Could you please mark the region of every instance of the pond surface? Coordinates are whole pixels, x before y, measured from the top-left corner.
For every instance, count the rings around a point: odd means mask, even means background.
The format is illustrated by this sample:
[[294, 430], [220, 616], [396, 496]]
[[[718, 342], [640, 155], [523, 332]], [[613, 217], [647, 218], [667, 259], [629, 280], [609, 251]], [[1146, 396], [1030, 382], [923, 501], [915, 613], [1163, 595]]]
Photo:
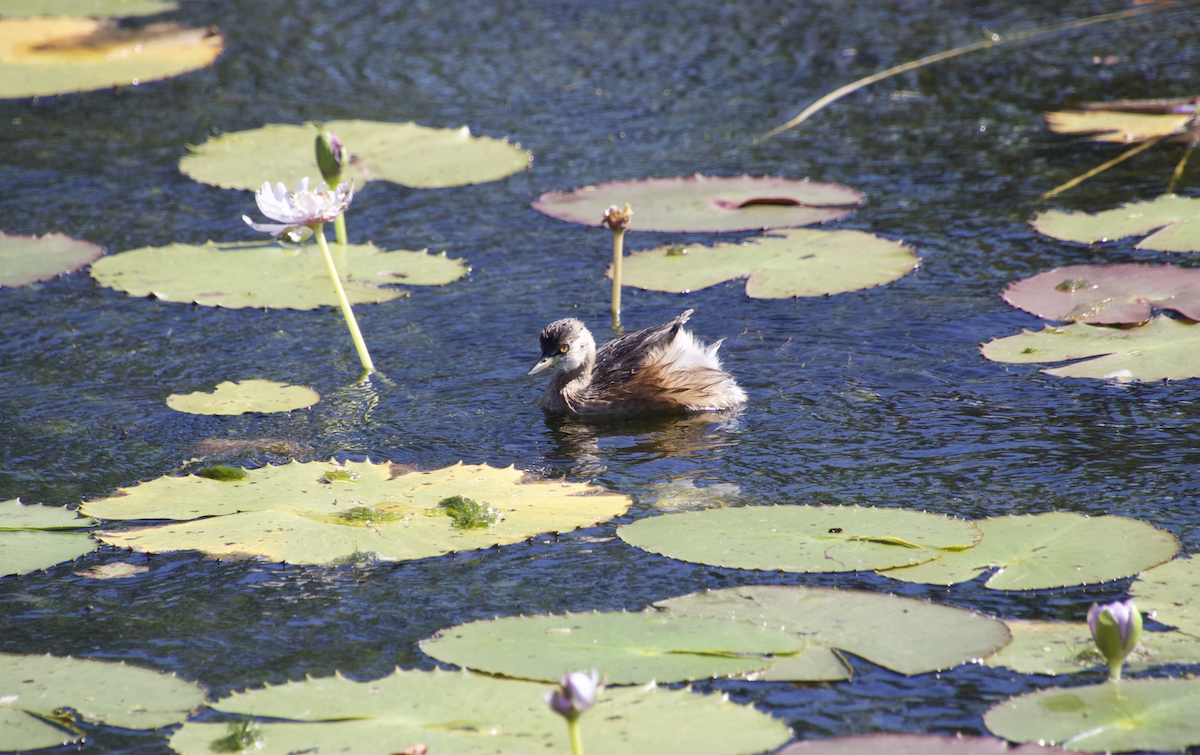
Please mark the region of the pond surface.
[[[464, 460], [597, 483], [636, 499], [619, 522], [477, 553], [390, 565], [322, 568], [210, 561], [190, 553], [145, 558], [108, 548], [42, 573], [0, 579], [0, 651], [126, 660], [202, 682], [214, 695], [310, 675], [378, 679], [396, 667], [432, 669], [416, 642], [449, 625], [501, 614], [628, 609], [701, 589], [748, 584], [832, 585], [917, 596], [1006, 618], [1081, 620], [1092, 600], [1125, 596], [1128, 582], [1014, 595], [984, 589], [981, 579], [949, 589], [899, 583], [870, 574], [788, 575], [694, 566], [638, 551], [614, 537], [616, 525], [652, 515], [693, 487], [694, 504], [857, 504], [918, 509], [967, 518], [1060, 510], [1141, 518], [1177, 535], [1186, 554], [1200, 550], [1196, 381], [1124, 385], [1047, 377], [1035, 367], [987, 363], [978, 344], [1042, 324], [997, 297], [1005, 283], [1061, 264], [1163, 260], [1194, 267], [1193, 257], [1136, 251], [1131, 240], [1092, 249], [1040, 237], [1025, 223], [1037, 208], [1101, 209], [1162, 194], [1183, 147], [1162, 144], [1043, 205], [1038, 195], [1121, 151], [1046, 133], [1040, 114], [1069, 100], [1194, 95], [1200, 68], [1200, 15], [1181, 7], [965, 56], [875, 85], [828, 108], [800, 128], [758, 145], [752, 140], [833, 88], [899, 63], [982, 39], [1124, 8], [1123, 2], [652, 2], [272, 2], [220, 0], [191, 3], [169, 18], [220, 26], [229, 48], [211, 69], [121, 91], [0, 103], [0, 215], [5, 233], [65, 232], [119, 252], [147, 245], [257, 238], [239, 218], [256, 212], [252, 194], [196, 184], [176, 171], [178, 159], [211, 134], [314, 119], [410, 121], [511, 139], [535, 154], [530, 170], [498, 182], [443, 190], [413, 190], [377, 181], [357, 193], [349, 219], [350, 241], [446, 252], [471, 263], [467, 279], [355, 311], [384, 379], [357, 388], [358, 363], [339, 313], [210, 309], [136, 298], [96, 286], [84, 272], [0, 294], [0, 498], [68, 506], [195, 465], [194, 445], [209, 438], [280, 438], [299, 445], [299, 459], [389, 460], [433, 469]], [[552, 220], [528, 208], [540, 193], [611, 180], [693, 174], [769, 174], [842, 183], [866, 192], [867, 202], [839, 225], [910, 243], [923, 259], [917, 273], [874, 290], [801, 300], [752, 301], [737, 281], [684, 296], [625, 289], [624, 321], [631, 329], [659, 323], [693, 307], [692, 330], [706, 340], [726, 338], [721, 354], [751, 398], [740, 413], [590, 424], [546, 417], [536, 404], [545, 380], [524, 375], [538, 355], [538, 332], [549, 320], [576, 315], [607, 340], [609, 232]], [[910, 679], [854, 658], [855, 680], [825, 685], [703, 682], [790, 723], [799, 739], [876, 732], [984, 733], [982, 715], [994, 702], [1047, 685], [1049, 679], [972, 666]], [[201, 418], [169, 411], [164, 398], [252, 377], [313, 386], [323, 402], [291, 414]], [[161, 735], [93, 730], [83, 752], [168, 753]], [[126, 557], [150, 567], [148, 574], [111, 582], [73, 576], [76, 570]], [[637, 232], [636, 219], [626, 249], [717, 238]], [[265, 453], [234, 460], [248, 467], [285, 460]], [[1099, 670], [1066, 681], [1099, 682]], [[1196, 185], [1193, 166], [1180, 193]]]

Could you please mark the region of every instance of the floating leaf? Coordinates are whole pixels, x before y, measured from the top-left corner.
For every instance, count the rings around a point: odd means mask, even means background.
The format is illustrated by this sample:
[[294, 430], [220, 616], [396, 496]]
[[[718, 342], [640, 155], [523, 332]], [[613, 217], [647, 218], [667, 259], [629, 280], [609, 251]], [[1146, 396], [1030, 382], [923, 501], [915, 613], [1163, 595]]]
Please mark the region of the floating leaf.
[[1123, 143], [1138, 142], [1157, 137], [1187, 134], [1189, 129], [1190, 114], [1168, 113], [1159, 114], [1095, 110], [1086, 112], [1075, 112], [1065, 111], [1045, 113], [1044, 118], [1049, 128], [1056, 133], [1090, 136], [1092, 141]]
[[849, 214], [862, 200], [861, 193], [840, 185], [766, 176], [714, 177], [696, 174], [692, 177], [658, 178], [612, 182], [580, 188], [570, 192], [555, 191], [544, 194], [532, 204], [534, 209], [561, 220], [595, 226], [600, 225], [607, 207], [631, 204], [634, 211], [633, 230], [716, 232], [794, 227], [835, 220]]
[[[1007, 624], [1013, 636], [1012, 642], [982, 661], [992, 668], [1004, 667], [1026, 674], [1058, 675], [1102, 668], [1107, 674], [1107, 661], [1096, 648], [1087, 624], [1016, 620], [1007, 620]], [[1200, 663], [1200, 639], [1177, 632], [1148, 632], [1141, 633], [1141, 639], [1125, 660], [1132, 669], [1140, 669], [1156, 665]], [[1138, 609], [1144, 611], [1139, 603]]]
[[[390, 465], [365, 462], [291, 464], [246, 470], [246, 480], [222, 481], [197, 476], [160, 478], [83, 505], [85, 512], [104, 519], [205, 519], [175, 525], [99, 533], [98, 537], [106, 543], [150, 553], [194, 549], [219, 558], [261, 557], [296, 564], [329, 563], [359, 558], [416, 559], [522, 541], [542, 532], [560, 532], [596, 523], [624, 513], [632, 503], [628, 497], [605, 493], [590, 484], [557, 482], [522, 482], [523, 473], [513, 468], [499, 469], [483, 465], [459, 465], [427, 472], [404, 473]], [[464, 495], [499, 510], [503, 517], [492, 526], [478, 529], [457, 529], [452, 518], [437, 509], [440, 501], [452, 495]]]
[[99, 547], [89, 534], [57, 531], [92, 526], [92, 521], [60, 507], [21, 504], [18, 498], [0, 503], [0, 576], [23, 574], [47, 568], [56, 564], [74, 560]]
[[173, 23], [156, 23], [137, 29], [125, 29], [114, 22], [85, 18], [40, 16], [31, 18], [0, 18], [0, 98], [36, 97], [131, 85], [167, 78], [210, 65], [224, 51], [224, 39], [214, 28], [192, 29]]
[[1200, 558], [1193, 555], [1171, 561], [1143, 572], [1130, 588], [1130, 593], [1136, 600], [1137, 607], [1144, 612], [1154, 611], [1156, 620], [1190, 635], [1200, 637]]
[[[738, 278], [747, 278], [746, 294], [752, 298], [782, 298], [802, 296], [819, 296], [874, 287], [896, 280], [913, 271], [920, 263], [913, 250], [903, 244], [858, 231], [846, 230], [827, 232], [808, 230], [788, 230], [736, 244], [719, 243], [712, 247], [670, 245], [632, 254], [623, 260], [622, 284], [644, 289], [686, 293]], [[611, 265], [606, 275], [612, 276]]]
[[446, 629], [420, 643], [421, 649], [440, 661], [504, 676], [545, 681], [557, 681], [567, 672], [581, 668], [602, 669], [611, 684], [639, 684], [655, 681], [665, 683], [748, 674], [772, 665], [771, 654], [792, 654], [804, 649], [805, 641], [777, 628], [748, 622], [666, 615], [649, 611], [638, 613], [601, 613], [516, 617], [474, 622]]
[[984, 717], [985, 726], [994, 734], [1016, 742], [1036, 741], [1084, 752], [1119, 752], [1135, 750], [1167, 751], [1178, 750], [1200, 743], [1200, 679], [1128, 679], [1086, 687], [1052, 688], [1011, 699], [989, 710]]
[[1152, 201], [1124, 204], [1119, 208], [1092, 214], [1058, 211], [1049, 211], [1037, 214], [1031, 224], [1039, 232], [1057, 239], [1089, 244], [1158, 231], [1137, 243], [1136, 248], [1159, 251], [1180, 252], [1200, 251], [1200, 198], [1186, 198], [1173, 195], [1164, 195]]
[[819, 740], [810, 740], [794, 742], [777, 751], [774, 755], [1063, 755], [1063, 750], [1034, 744], [1028, 744], [1012, 747], [1004, 740], [987, 737], [949, 736], [918, 734], [888, 734], [859, 735]]
[[0, 741], [7, 750], [22, 750], [51, 745], [26, 743], [43, 741], [48, 737], [61, 743], [79, 740], [78, 736], [61, 732], [54, 735], [28, 723], [24, 716], [30, 713], [47, 717], [54, 716], [59, 709], [70, 708], [83, 721], [130, 729], [153, 729], [180, 722], [205, 701], [205, 690], [198, 685], [168, 674], [118, 663], [50, 656], [0, 654], [0, 713], [10, 709], [23, 712], [22, 716], [0, 716]]
[[244, 381], [219, 383], [212, 392], [197, 392], [189, 394], [171, 394], [165, 402], [177, 411], [195, 414], [222, 415], [235, 415], [253, 412], [263, 413], [289, 411], [310, 406], [320, 401], [320, 395], [310, 388], [265, 380], [248, 380]]
[[1001, 297], [1013, 306], [1051, 320], [1097, 324], [1138, 324], [1151, 318], [1152, 308], [1173, 310], [1193, 320], [1200, 320], [1200, 270], [1185, 269], [1170, 265], [1112, 264], [1108, 265], [1077, 265], [1057, 268], [1011, 284], [1001, 293]]
[[178, 9], [178, 4], [169, 0], [5, 0], [1, 14], [10, 17], [50, 16], [69, 16], [99, 18], [108, 17], [126, 17], [154, 15]]
[[[264, 242], [208, 243], [202, 246], [175, 244], [164, 247], [146, 247], [106, 257], [92, 266], [91, 274], [100, 284], [138, 296], [151, 296], [163, 300], [229, 308], [264, 307], [308, 310], [339, 305], [323, 261], [315, 244], [297, 248], [272, 241]], [[332, 242], [330, 246], [347, 295], [352, 304], [386, 302], [405, 294], [400, 290], [382, 287], [388, 284], [419, 285], [444, 285], [464, 276], [469, 269], [462, 260], [449, 260], [445, 256], [409, 251], [384, 252], [370, 244], [342, 246]]]
[[968, 550], [948, 554], [936, 561], [908, 568], [880, 572], [885, 576], [905, 581], [947, 585], [968, 581], [993, 568], [999, 568], [986, 583], [987, 588], [1007, 590], [1029, 590], [1104, 582], [1127, 577], [1171, 559], [1181, 547], [1173, 535], [1142, 521], [1116, 516], [1089, 517], [1073, 512], [1051, 512], [1038, 515], [1013, 515], [988, 518], [974, 523], [983, 533], [983, 542]]
[[[411, 123], [391, 123], [351, 120], [324, 122], [324, 129], [338, 136], [352, 157], [341, 176], [361, 190], [371, 180], [384, 180], [415, 188], [442, 188], [495, 181], [527, 168], [532, 154], [504, 140], [472, 135], [466, 126], [455, 129], [430, 128]], [[189, 147], [191, 153], [180, 160], [179, 169], [194, 180], [224, 188], [258, 190], [264, 181], [294, 186], [303, 176], [320, 177], [314, 145], [318, 132], [310, 125], [273, 124], [257, 129], [211, 136], [203, 145]]]
[[970, 548], [983, 536], [970, 522], [913, 511], [852, 506], [785, 506], [755, 506], [669, 514], [645, 519], [619, 528], [618, 536], [635, 547], [690, 562], [735, 568], [808, 572], [831, 572], [895, 568], [924, 562], [940, 557], [949, 549]]
[[1084, 377], [1128, 382], [1133, 380], [1144, 381], [1179, 380], [1200, 376], [1200, 330], [1195, 323], [1177, 320], [1159, 314], [1143, 326], [1132, 328], [1116, 328], [1076, 323], [1066, 326], [1048, 326], [1037, 332], [1025, 330], [1021, 334], [992, 340], [981, 347], [982, 356], [992, 361], [1014, 363], [1050, 362], [1097, 357], [1062, 367], [1042, 370], [1047, 374], [1063, 377]]
[[910, 675], [942, 670], [985, 656], [1011, 639], [1004, 623], [969, 611], [910, 598], [860, 591], [794, 586], [754, 586], [711, 590], [657, 602], [656, 606], [669, 611], [671, 615], [723, 619], [783, 629], [801, 636], [808, 645], [799, 655], [778, 657], [774, 666], [754, 678], [772, 681], [813, 681], [851, 678], [851, 671], [837, 651], [853, 653], [899, 673]]
[[[430, 672], [400, 670], [382, 679], [358, 683], [339, 676], [309, 680], [242, 692], [215, 703], [220, 712], [275, 719], [258, 724], [253, 751], [265, 755], [283, 755], [305, 751], [361, 753], [371, 755], [399, 753], [417, 742], [426, 745], [430, 755], [515, 755], [534, 752], [570, 752], [565, 722], [544, 703], [543, 694], [553, 689], [544, 684], [437, 670]], [[589, 755], [627, 755], [631, 752], [703, 752], [707, 755], [749, 755], [773, 749], [792, 738], [786, 724], [749, 707], [731, 704], [724, 695], [699, 695], [685, 689], [670, 690], [650, 686], [606, 689], [596, 704], [580, 722]], [[213, 744], [231, 736], [229, 724], [188, 722], [171, 735], [170, 746], [178, 755], [213, 755]]]
[[103, 256], [103, 246], [71, 238], [61, 233], [47, 234], [39, 238], [35, 236], [8, 235], [0, 232], [0, 287], [19, 287], [73, 272]]

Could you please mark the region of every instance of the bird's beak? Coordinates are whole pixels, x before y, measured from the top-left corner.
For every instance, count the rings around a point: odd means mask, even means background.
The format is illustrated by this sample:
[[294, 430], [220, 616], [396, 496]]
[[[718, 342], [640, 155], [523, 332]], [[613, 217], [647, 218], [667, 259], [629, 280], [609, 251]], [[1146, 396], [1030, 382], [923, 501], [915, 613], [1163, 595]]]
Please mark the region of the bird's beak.
[[557, 360], [557, 355], [550, 356], [545, 356], [533, 366], [533, 368], [526, 374], [532, 375], [542, 371], [554, 365]]

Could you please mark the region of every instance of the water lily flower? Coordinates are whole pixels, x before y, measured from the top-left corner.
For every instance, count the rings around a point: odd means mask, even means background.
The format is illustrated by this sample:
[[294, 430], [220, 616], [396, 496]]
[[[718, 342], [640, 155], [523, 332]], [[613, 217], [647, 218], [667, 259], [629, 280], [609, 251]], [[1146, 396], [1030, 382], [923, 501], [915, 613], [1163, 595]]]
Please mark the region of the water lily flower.
[[1103, 606], [1093, 603], [1087, 614], [1088, 625], [1096, 645], [1109, 664], [1110, 680], [1119, 681], [1124, 660], [1136, 644], [1142, 631], [1142, 617], [1131, 599], [1123, 602], [1114, 602]]
[[345, 212], [353, 198], [353, 184], [340, 183], [335, 191], [328, 190], [324, 181], [314, 190], [309, 191], [309, 178], [301, 178], [294, 192], [288, 192], [284, 184], [278, 183], [273, 190], [268, 182], [264, 182], [262, 189], [256, 192], [256, 201], [261, 212], [278, 223], [274, 224], [257, 224], [247, 216], [243, 216], [243, 220], [257, 231], [269, 233], [276, 238], [286, 236], [293, 241], [300, 241], [307, 237], [309, 231], [315, 230], [316, 225], [332, 221]]
[[593, 669], [590, 675], [580, 671], [572, 672], [562, 677], [558, 688], [544, 696], [551, 709], [571, 721], [575, 720], [595, 703], [604, 687], [597, 671]]
[[347, 161], [348, 155], [339, 137], [321, 128], [316, 140], [316, 154], [318, 166], [324, 178], [327, 182], [336, 184], [340, 182], [343, 167]]

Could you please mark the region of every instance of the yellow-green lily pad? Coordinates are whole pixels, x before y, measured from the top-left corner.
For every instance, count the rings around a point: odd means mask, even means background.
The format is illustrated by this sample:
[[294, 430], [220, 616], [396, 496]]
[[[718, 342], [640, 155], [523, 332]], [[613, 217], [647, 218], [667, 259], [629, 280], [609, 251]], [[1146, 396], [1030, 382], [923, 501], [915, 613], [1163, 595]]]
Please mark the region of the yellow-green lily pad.
[[992, 733], [1015, 742], [1035, 741], [1081, 752], [1178, 751], [1200, 743], [1200, 679], [1128, 679], [1085, 687], [1049, 688], [1011, 699], [989, 710], [984, 717], [984, 724]]
[[[913, 271], [920, 263], [914, 251], [904, 244], [859, 231], [843, 230], [827, 232], [798, 229], [780, 231], [741, 243], [719, 243], [711, 247], [700, 245], [668, 245], [632, 254], [623, 260], [622, 283], [637, 288], [678, 293], [687, 293], [738, 278], [747, 278], [746, 295], [752, 298], [783, 298], [805, 296], [820, 296], [875, 287], [894, 281]], [[606, 274], [612, 278], [611, 265]]]
[[310, 388], [265, 380], [246, 380], [235, 382], [226, 381], [218, 384], [212, 392], [197, 392], [189, 394], [172, 394], [166, 399], [166, 404], [177, 411], [195, 414], [220, 415], [235, 415], [253, 412], [267, 413], [289, 411], [310, 406], [320, 401], [320, 394]]
[[985, 584], [987, 588], [1005, 590], [1031, 590], [1103, 582], [1127, 577], [1169, 560], [1178, 552], [1180, 545], [1174, 536], [1146, 522], [1118, 516], [1089, 517], [1075, 512], [1050, 512], [1037, 515], [1013, 515], [988, 518], [974, 522], [983, 533], [983, 542], [971, 549], [947, 554], [936, 561], [912, 567], [881, 572], [885, 576], [904, 581], [943, 585], [965, 582], [991, 570], [996, 570]]
[[[533, 752], [560, 753], [570, 752], [566, 723], [547, 706], [542, 696], [554, 688], [549, 685], [460, 672], [397, 671], [386, 678], [356, 683], [339, 675], [238, 692], [213, 704], [222, 713], [268, 719], [253, 725], [187, 722], [171, 735], [170, 746], [178, 755], [210, 755], [226, 741], [250, 742], [247, 750], [264, 755], [284, 755], [308, 751], [387, 755], [412, 751], [413, 745], [424, 745], [431, 755], [521, 755]], [[594, 706], [579, 719], [588, 755], [627, 755], [632, 752], [702, 752], [708, 755], [750, 755], [774, 749], [792, 737], [786, 724], [750, 707], [733, 704], [723, 695], [699, 695], [687, 689], [669, 690], [650, 685], [639, 687], [607, 687]]]
[[[200, 476], [164, 477], [119, 492], [112, 497], [90, 501], [82, 507], [88, 515], [110, 520], [168, 519], [193, 520], [171, 525], [98, 533], [103, 542], [148, 553], [195, 549], [221, 559], [256, 557], [297, 564], [329, 563], [364, 558], [387, 560], [417, 559], [517, 542], [544, 532], [561, 532], [598, 523], [626, 512], [632, 500], [584, 483], [525, 481], [523, 473], [513, 468], [498, 469], [484, 465], [459, 465], [426, 472], [407, 472], [391, 465], [366, 462], [292, 463], [246, 471], [241, 479], [214, 479]], [[495, 511], [498, 518], [469, 527], [438, 504], [452, 497], [463, 497]]]
[[174, 76], [210, 65], [224, 51], [224, 39], [214, 27], [195, 29], [172, 23], [160, 23], [133, 30], [117, 26], [114, 22], [87, 18], [39, 16], [0, 18], [0, 98], [37, 97], [140, 84]]
[[1031, 224], [1039, 232], [1057, 239], [1089, 244], [1151, 233], [1135, 246], [1139, 249], [1173, 252], [1189, 252], [1200, 251], [1200, 198], [1165, 195], [1151, 201], [1128, 203], [1116, 209], [1093, 213], [1069, 212], [1054, 210], [1037, 214]]
[[144, 16], [158, 14], [177, 9], [178, 3], [168, 0], [5, 0], [0, 14], [7, 17], [68, 16], [98, 18]]
[[98, 259], [103, 255], [104, 248], [96, 244], [72, 238], [60, 233], [47, 234], [41, 237], [31, 236], [10, 235], [0, 232], [0, 287], [19, 287], [73, 272]]
[[973, 547], [983, 535], [971, 522], [914, 511], [853, 506], [783, 506], [754, 506], [668, 514], [647, 518], [618, 529], [619, 536], [631, 545], [672, 558], [697, 563], [734, 568], [804, 572], [832, 572], [894, 568], [926, 562], [941, 557], [946, 551]]
[[[1087, 623], [1075, 623], [1017, 620], [1006, 620], [1013, 637], [1013, 641], [982, 661], [992, 668], [1004, 667], [1026, 674], [1056, 675], [1074, 673], [1094, 669], [1103, 669], [1107, 674], [1107, 662], [1097, 649]], [[1128, 666], [1136, 670], [1158, 665], [1200, 663], [1200, 639], [1178, 632], [1147, 632], [1142, 633], [1138, 643], [1126, 659]], [[1144, 611], [1139, 601], [1138, 609]]]
[[[163, 300], [229, 308], [262, 307], [308, 310], [339, 304], [316, 244], [297, 246], [273, 241], [210, 243], [200, 246], [174, 244], [164, 247], [145, 247], [106, 257], [91, 266], [91, 274], [100, 284], [137, 296], [152, 296]], [[382, 251], [371, 244], [343, 246], [332, 242], [330, 247], [347, 296], [352, 304], [385, 302], [404, 295], [391, 285], [445, 285], [465, 275], [469, 270], [464, 261], [447, 259], [445, 255], [408, 251]]]
[[[322, 127], [339, 137], [352, 159], [342, 169], [342, 179], [361, 189], [371, 180], [384, 180], [415, 188], [442, 188], [495, 181], [527, 168], [532, 154], [502, 139], [471, 135], [467, 127], [451, 129], [425, 127], [412, 123], [390, 123], [350, 120], [324, 122]], [[194, 180], [224, 188], [258, 190], [264, 181], [292, 186], [304, 176], [319, 175], [314, 144], [318, 132], [310, 125], [273, 124], [258, 129], [214, 135], [198, 146], [189, 146], [190, 154], [181, 159], [179, 169]]]
[[1200, 558], [1193, 554], [1167, 562], [1141, 573], [1129, 589], [1140, 609], [1145, 612], [1154, 611], [1156, 620], [1190, 635], [1200, 637]]
[[987, 655], [1009, 641], [1010, 633], [1002, 622], [970, 611], [905, 597], [870, 592], [796, 586], [749, 586], [706, 591], [660, 601], [654, 605], [674, 615], [720, 619], [778, 628], [800, 636], [807, 646], [799, 654], [778, 656], [773, 666], [753, 678], [770, 681], [811, 681], [849, 679], [852, 671], [840, 653], [849, 652], [902, 674], [913, 675], [947, 669]]
[[22, 751], [80, 741], [82, 733], [59, 730], [36, 717], [56, 718], [60, 709], [69, 708], [79, 720], [130, 729], [155, 729], [182, 721], [195, 709], [204, 704], [206, 693], [199, 685], [167, 674], [122, 663], [51, 656], [0, 654], [0, 742], [5, 749]]
[[99, 545], [89, 534], [63, 531], [92, 526], [92, 521], [60, 507], [22, 504], [19, 499], [0, 502], [0, 576], [30, 573], [67, 561], [72, 561], [96, 549]]
[[773, 664], [772, 656], [798, 653], [806, 645], [802, 639], [786, 631], [758, 623], [672, 615], [651, 610], [638, 613], [621, 612], [511, 617], [473, 622], [445, 629], [420, 643], [422, 650], [440, 661], [503, 676], [554, 682], [577, 668], [600, 668], [612, 684], [641, 684], [653, 681], [665, 683], [743, 675], [762, 670]]
[[[1187, 135], [1192, 117], [1192, 112], [1171, 112], [1164, 100], [1152, 101], [1118, 100], [1110, 103], [1079, 103], [1087, 109], [1044, 113], [1044, 118], [1049, 128], [1056, 133], [1090, 136], [1093, 141], [1120, 143], [1131, 143], [1144, 141], [1156, 137]], [[1135, 108], [1127, 107], [1139, 103], [1157, 103], [1159, 112], [1140, 112]], [[1189, 100], [1177, 100], [1183, 104]]]
[[1200, 330], [1195, 322], [1184, 321], [1158, 315], [1144, 325], [1130, 328], [1121, 328], [1075, 323], [1065, 326], [1048, 326], [1037, 332], [1025, 330], [1020, 334], [992, 340], [981, 347], [982, 356], [992, 361], [1014, 363], [1033, 363], [1082, 360], [1065, 366], [1042, 370], [1046, 374], [1062, 377], [1096, 378], [1121, 382], [1179, 380], [1200, 376]]

